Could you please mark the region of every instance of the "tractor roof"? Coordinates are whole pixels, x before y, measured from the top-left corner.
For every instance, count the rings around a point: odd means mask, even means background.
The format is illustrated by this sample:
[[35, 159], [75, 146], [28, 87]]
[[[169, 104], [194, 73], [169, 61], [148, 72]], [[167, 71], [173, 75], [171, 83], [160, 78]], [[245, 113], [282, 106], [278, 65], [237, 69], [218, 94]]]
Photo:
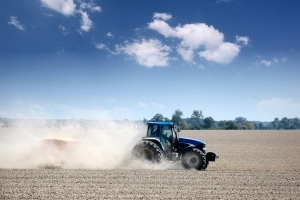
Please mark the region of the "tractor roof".
[[174, 125], [174, 122], [166, 122], [168, 121], [164, 122], [166, 121], [163, 121], [159, 122], [149, 122], [146, 124], [151, 125], [167, 125], [171, 126]]

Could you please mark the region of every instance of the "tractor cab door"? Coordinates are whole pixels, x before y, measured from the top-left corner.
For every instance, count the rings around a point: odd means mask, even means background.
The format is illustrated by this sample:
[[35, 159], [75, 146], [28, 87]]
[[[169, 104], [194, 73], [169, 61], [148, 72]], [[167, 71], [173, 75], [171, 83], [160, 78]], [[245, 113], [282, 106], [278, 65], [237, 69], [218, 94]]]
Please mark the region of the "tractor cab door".
[[164, 126], [162, 134], [166, 145], [166, 157], [170, 160], [174, 161], [179, 159], [179, 155], [177, 145], [178, 147], [178, 140], [177, 135], [172, 126]]
[[175, 138], [174, 137], [173, 131], [171, 126], [162, 126], [162, 130], [161, 139], [163, 142], [165, 146], [165, 149], [168, 151], [173, 151], [174, 145], [175, 144], [174, 141]]

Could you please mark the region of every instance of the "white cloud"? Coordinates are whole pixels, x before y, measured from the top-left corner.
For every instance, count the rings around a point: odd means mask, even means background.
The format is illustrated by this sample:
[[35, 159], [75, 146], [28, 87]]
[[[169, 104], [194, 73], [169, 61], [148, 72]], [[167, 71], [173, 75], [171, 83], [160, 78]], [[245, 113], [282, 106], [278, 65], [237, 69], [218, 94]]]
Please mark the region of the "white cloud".
[[101, 12], [101, 7], [96, 5], [92, 1], [88, 3], [78, 0], [80, 4], [78, 9], [76, 9], [76, 5], [73, 0], [41, 0], [43, 6], [56, 11], [66, 16], [77, 14], [79, 14], [81, 18], [81, 23], [80, 30], [78, 30], [79, 33], [82, 34], [81, 30], [87, 32], [92, 28], [93, 23], [91, 19], [90, 19], [87, 11], [96, 12]]
[[26, 30], [25, 29], [25, 26], [19, 22], [19, 19], [18, 21], [17, 16], [11, 16], [9, 22], [8, 20], [8, 24], [13, 26], [22, 31]]
[[177, 52], [181, 55], [184, 60], [188, 61], [192, 61], [194, 57], [194, 51], [192, 49], [184, 47], [183, 45], [179, 45], [177, 48]]
[[95, 6], [90, 10], [93, 12], [100, 12], [101, 11], [101, 7], [97, 6]]
[[120, 53], [124, 53], [129, 56], [133, 58], [141, 65], [148, 67], [152, 67], [159, 66], [161, 67], [168, 66], [169, 54], [171, 50], [170, 46], [164, 45], [158, 40], [154, 39], [151, 39], [147, 40], [143, 39], [140, 41], [136, 41], [132, 43], [126, 43], [123, 45], [117, 45], [116, 47], [116, 51]]
[[69, 33], [68, 29], [64, 26], [63, 25], [59, 25], [58, 28], [64, 36], [68, 35]]
[[105, 44], [101, 43], [96, 43], [95, 45], [95, 49], [96, 48], [100, 50], [105, 50], [114, 55], [119, 53], [117, 52], [115, 52], [109, 49]]
[[81, 30], [88, 32], [92, 27], [93, 23], [89, 16], [87, 12], [87, 10], [89, 10], [93, 12], [100, 12], [102, 11], [100, 6], [96, 6], [92, 1], [88, 3], [81, 1], [80, 2], [80, 9], [76, 12], [79, 13], [81, 16]]
[[269, 61], [272, 62], [274, 64], [285, 63], [287, 61], [287, 57], [277, 58], [279, 57], [275, 57], [271, 60], [273, 61]]
[[41, 0], [43, 6], [44, 6], [62, 14], [66, 16], [73, 15], [76, 9], [76, 4], [72, 1], [74, 0]]
[[224, 43], [223, 43], [216, 49], [210, 50], [210, 49], [203, 51], [199, 52], [199, 56], [205, 58], [206, 60], [222, 64], [226, 64], [231, 62], [238, 54], [240, 51], [239, 46], [235, 44], [226, 42]]
[[268, 66], [267, 67], [272, 65], [272, 62], [267, 60], [262, 60], [261, 59], [260, 64], [266, 65], [264, 66]]
[[165, 21], [166, 21], [172, 18], [173, 17], [169, 14], [163, 13], [154, 13], [153, 16], [154, 19], [161, 19]]
[[271, 65], [276, 65], [281, 64], [287, 62], [287, 59], [289, 58], [285, 57], [280, 58], [278, 57], [274, 57], [271, 59], [262, 59], [261, 56], [258, 56], [258, 60], [256, 64], [258, 67], [262, 65], [268, 67], [273, 66]]
[[185, 46], [191, 49], [197, 49], [203, 47], [206, 49], [210, 49], [210, 50], [218, 48], [222, 43], [224, 39], [224, 35], [213, 27], [214, 26], [209, 26], [203, 23], [197, 23], [193, 24], [187, 24], [182, 26], [178, 26], [174, 28], [176, 35], [174, 36], [182, 40], [181, 45]]
[[80, 8], [83, 9], [88, 9], [92, 11], [93, 12], [101, 12], [102, 10], [100, 6], [96, 6], [93, 2], [88, 3], [84, 2], [80, 2]]
[[164, 21], [160, 19], [154, 19], [153, 22], [149, 23], [148, 26], [149, 28], [157, 31], [161, 34], [166, 37], [175, 36], [176, 34], [176, 32]]
[[270, 99], [265, 99], [258, 102], [257, 107], [258, 109], [263, 115], [270, 116], [269, 118], [273, 119], [276, 117], [280, 118], [282, 117], [286, 117], [290, 118], [299, 117], [300, 109], [300, 102], [297, 102], [290, 98], [282, 98], [274, 97]]
[[110, 32], [108, 32], [107, 35], [107, 37], [114, 37], [112, 33]]
[[[163, 13], [154, 13], [154, 20], [148, 24], [148, 28], [149, 28], [158, 32], [167, 38], [176, 38], [180, 40], [177, 50], [184, 60], [189, 61], [193, 61], [196, 51], [200, 57], [206, 59], [207, 61], [214, 62], [222, 64], [226, 64], [232, 61], [239, 53], [241, 47], [235, 43], [225, 42], [223, 33], [219, 31], [212, 26], [209, 26], [203, 23], [195, 23], [191, 24], [179, 25], [175, 27], [172, 27], [165, 21], [170, 19], [173, 16]], [[249, 41], [249, 38], [245, 36], [237, 36], [237, 42], [247, 45]]]
[[241, 43], [246, 46], [248, 45], [250, 41], [249, 37], [245, 36], [236, 36], [236, 41], [237, 43]]
[[106, 45], [102, 43], [99, 43], [95, 45], [97, 49], [105, 49], [106, 47]]
[[86, 32], [90, 30], [92, 26], [93, 22], [90, 20], [88, 15], [87, 12], [83, 11], [80, 10], [79, 12], [81, 15], [81, 30], [86, 31]]

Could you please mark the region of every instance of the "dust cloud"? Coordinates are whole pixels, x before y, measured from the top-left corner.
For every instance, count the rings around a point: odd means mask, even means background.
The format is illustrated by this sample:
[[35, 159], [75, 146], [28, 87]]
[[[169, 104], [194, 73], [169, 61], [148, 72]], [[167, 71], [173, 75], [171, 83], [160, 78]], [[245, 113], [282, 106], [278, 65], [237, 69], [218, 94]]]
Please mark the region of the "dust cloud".
[[72, 120], [68, 122], [58, 123], [41, 122], [19, 121], [11, 127], [0, 127], [0, 168], [34, 168], [41, 167], [50, 168], [54, 167], [75, 168], [101, 168], [106, 169], [123, 167], [130, 159], [130, 153], [133, 146], [142, 136], [145, 129], [144, 125], [140, 123], [107, 121], [95, 121], [87, 123]]
[[7, 127], [0, 127], [0, 168], [19, 168], [23, 169], [42, 168], [90, 169], [142, 168], [151, 169], [163, 169], [178, 168], [175, 164], [165, 163], [156, 165], [131, 159], [131, 150], [138, 140], [146, 134], [146, 126], [141, 122], [117, 121], [93, 121], [87, 122], [79, 120], [71, 120], [58, 123], [46, 121], [28, 121], [19, 121], [11, 126]]

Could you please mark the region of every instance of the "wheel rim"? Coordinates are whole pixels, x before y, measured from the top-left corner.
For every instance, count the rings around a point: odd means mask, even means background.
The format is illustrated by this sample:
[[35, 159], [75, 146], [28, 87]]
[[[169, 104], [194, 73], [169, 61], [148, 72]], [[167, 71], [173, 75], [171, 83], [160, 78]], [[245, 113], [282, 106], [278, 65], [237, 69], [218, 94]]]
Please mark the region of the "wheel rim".
[[198, 167], [199, 163], [200, 163], [200, 159], [197, 155], [193, 154], [190, 154], [186, 156], [186, 162], [189, 167], [194, 168]]
[[138, 151], [137, 156], [139, 159], [143, 159], [151, 161], [155, 158], [154, 157], [153, 151], [149, 150], [151, 149], [146, 148], [142, 148]]

